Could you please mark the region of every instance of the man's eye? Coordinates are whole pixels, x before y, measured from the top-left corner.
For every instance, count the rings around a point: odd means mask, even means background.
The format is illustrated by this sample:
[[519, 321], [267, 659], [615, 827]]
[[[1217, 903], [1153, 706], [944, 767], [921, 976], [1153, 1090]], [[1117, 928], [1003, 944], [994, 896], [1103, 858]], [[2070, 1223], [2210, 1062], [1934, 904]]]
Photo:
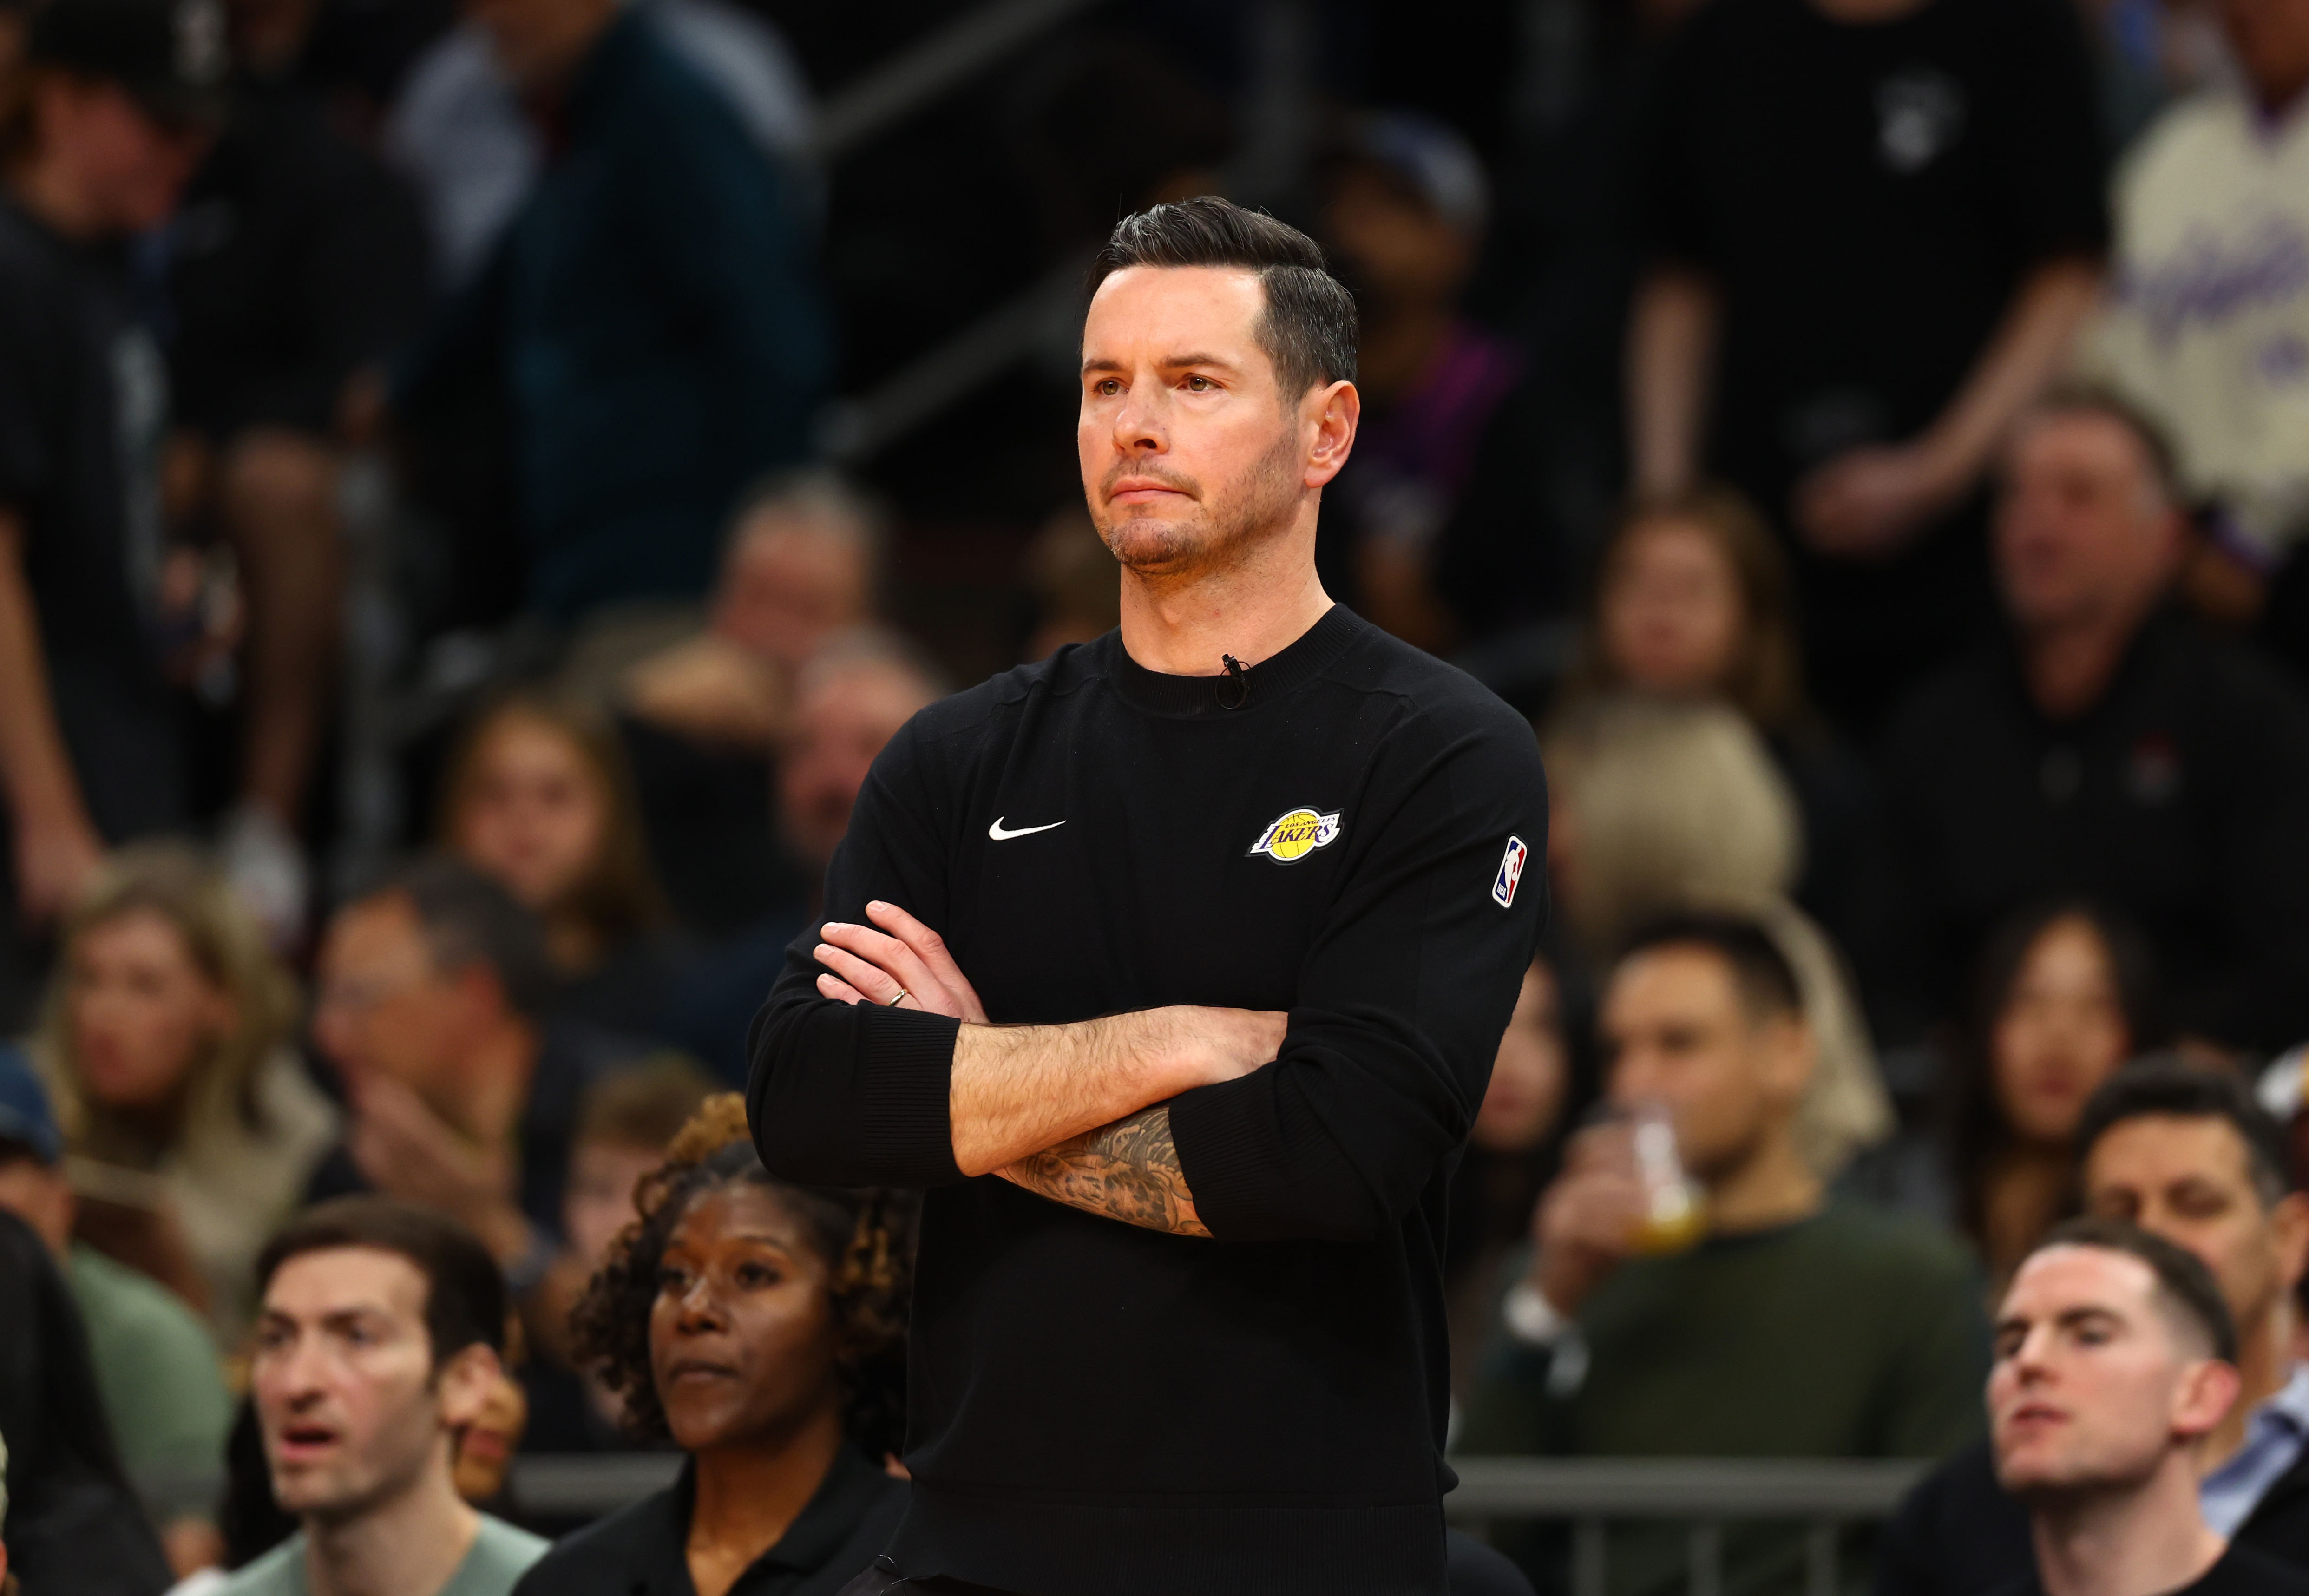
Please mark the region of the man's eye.
[[1093, 385], [1093, 391], [1095, 395], [1105, 397], [1116, 396], [1120, 391], [1120, 385], [1118, 380], [1111, 377], [1099, 380]]
[[1189, 392], [1200, 392], [1210, 391], [1215, 386], [1208, 377], [1199, 375], [1193, 375], [1187, 379], [1186, 385]]

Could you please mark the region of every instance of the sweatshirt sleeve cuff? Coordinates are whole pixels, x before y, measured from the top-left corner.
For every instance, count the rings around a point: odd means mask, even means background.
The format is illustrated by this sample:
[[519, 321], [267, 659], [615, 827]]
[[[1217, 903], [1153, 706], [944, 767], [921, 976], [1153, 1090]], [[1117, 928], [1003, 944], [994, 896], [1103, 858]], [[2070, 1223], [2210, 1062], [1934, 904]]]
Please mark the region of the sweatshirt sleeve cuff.
[[1276, 1141], [1256, 1113], [1258, 1103], [1241, 1089], [1242, 1082], [1232, 1081], [1194, 1089], [1172, 1099], [1169, 1105], [1172, 1132], [1182, 1175], [1194, 1201], [1198, 1218], [1216, 1240], [1263, 1240], [1260, 1221], [1268, 1204], [1267, 1191], [1278, 1161]]
[[870, 1163], [891, 1172], [887, 1184], [911, 1187], [955, 1184], [965, 1178], [954, 1161], [950, 1115], [950, 1088], [953, 1056], [960, 1024], [957, 1019], [910, 1009], [876, 1008], [860, 1014], [860, 1081], [864, 1090], [860, 1130]]

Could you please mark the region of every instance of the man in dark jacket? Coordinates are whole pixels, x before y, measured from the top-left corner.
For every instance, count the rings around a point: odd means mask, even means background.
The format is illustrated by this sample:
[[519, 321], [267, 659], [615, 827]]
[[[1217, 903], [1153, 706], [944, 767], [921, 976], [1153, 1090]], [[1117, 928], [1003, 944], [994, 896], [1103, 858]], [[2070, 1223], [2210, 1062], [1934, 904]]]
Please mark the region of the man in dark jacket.
[[479, 282], [452, 308], [404, 375], [400, 399], [411, 414], [486, 383], [501, 384], [514, 419], [515, 484], [529, 551], [528, 606], [565, 623], [610, 600], [702, 596], [710, 583], [722, 530], [743, 487], [770, 469], [801, 458], [827, 366], [828, 335], [788, 183], [718, 95], [662, 43], [640, 15], [611, 0], [485, 0], [472, 8], [502, 66], [547, 126], [550, 162]]
[[[2127, 1220], [2193, 1251], [2210, 1269], [2237, 1327], [2242, 1391], [2229, 1415], [2207, 1440], [2200, 1496], [2208, 1525], [2223, 1535], [2309, 1570], [2309, 1367], [2296, 1358], [2296, 1292], [2309, 1258], [2309, 1197], [2291, 1188], [2284, 1133], [2235, 1077], [2162, 1060], [2132, 1066], [2104, 1085], [2085, 1108], [2078, 1134], [2087, 1210], [2097, 1217]], [[1985, 1444], [1959, 1453], [1917, 1487], [1890, 1527], [1880, 1551], [1878, 1596], [1972, 1596], [2011, 1583], [2034, 1567], [2027, 1512], [1999, 1488]]]
[[2204, 635], [2163, 605], [2186, 543], [2166, 452], [2153, 430], [2116, 400], [2080, 392], [2049, 400], [2023, 421], [2008, 455], [1995, 527], [1995, 561], [2008, 620], [2007, 635], [1948, 668], [1911, 701], [1888, 744], [1885, 792], [1922, 944], [1898, 963], [1917, 1005], [1911, 1013], [1878, 1016], [1901, 1030], [1944, 1012], [1955, 979], [1997, 922], [2032, 899], [2082, 894], [2123, 907], [2150, 937], [2182, 1032], [2234, 1046], [2282, 1046], [2309, 1030], [2309, 705], [2270, 665]]

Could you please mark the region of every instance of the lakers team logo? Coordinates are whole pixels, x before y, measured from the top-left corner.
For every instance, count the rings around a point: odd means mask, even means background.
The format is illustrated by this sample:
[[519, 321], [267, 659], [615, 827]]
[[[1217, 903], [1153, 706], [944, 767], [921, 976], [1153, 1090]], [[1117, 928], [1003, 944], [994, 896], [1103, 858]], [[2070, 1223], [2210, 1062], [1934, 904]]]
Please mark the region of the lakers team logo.
[[1248, 852], [1252, 855], [1266, 854], [1283, 863], [1293, 863], [1334, 841], [1341, 830], [1340, 812], [1321, 813], [1313, 809], [1302, 807], [1287, 812], [1270, 823]]

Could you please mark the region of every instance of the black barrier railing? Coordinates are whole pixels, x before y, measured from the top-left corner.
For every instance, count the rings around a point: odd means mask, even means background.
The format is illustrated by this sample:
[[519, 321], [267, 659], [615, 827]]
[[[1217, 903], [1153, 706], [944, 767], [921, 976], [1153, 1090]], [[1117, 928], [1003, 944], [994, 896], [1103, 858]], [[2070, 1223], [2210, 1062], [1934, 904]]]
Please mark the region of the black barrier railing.
[[[1572, 1596], [1604, 1596], [1607, 1577], [1606, 1523], [1629, 1520], [1686, 1523], [1691, 1596], [1721, 1596], [1723, 1527], [1735, 1522], [1776, 1521], [1804, 1525], [1807, 1592], [1812, 1596], [1833, 1596], [1840, 1588], [1839, 1540], [1845, 1528], [1888, 1517], [1928, 1464], [1903, 1460], [1549, 1459], [1486, 1457], [1453, 1460], [1461, 1483], [1444, 1503], [1448, 1517], [1480, 1534], [1502, 1522], [1538, 1519], [1569, 1521], [1572, 1526]], [[610, 1513], [672, 1482], [680, 1458], [662, 1454], [531, 1455], [515, 1459], [512, 1485], [523, 1509], [542, 1518], [584, 1518]]]

